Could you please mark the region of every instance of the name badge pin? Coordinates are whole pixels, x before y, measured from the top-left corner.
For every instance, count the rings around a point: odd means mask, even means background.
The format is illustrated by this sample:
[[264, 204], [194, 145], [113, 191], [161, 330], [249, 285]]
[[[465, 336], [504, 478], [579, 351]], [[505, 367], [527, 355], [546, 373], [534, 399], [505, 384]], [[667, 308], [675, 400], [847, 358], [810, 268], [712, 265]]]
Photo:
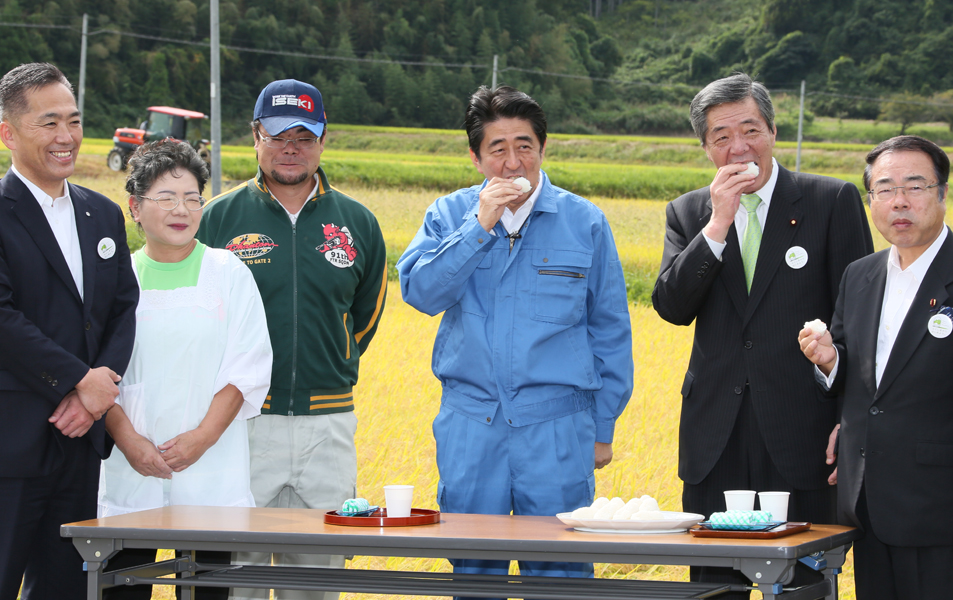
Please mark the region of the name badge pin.
[[100, 257], [104, 259], [109, 259], [116, 253], [116, 244], [113, 239], [106, 237], [100, 240], [97, 244], [97, 252]]
[[928, 324], [928, 332], [934, 337], [940, 339], [948, 337], [953, 331], [953, 322], [946, 314], [935, 314], [930, 316]]
[[808, 253], [803, 247], [797, 246], [793, 246], [785, 252], [785, 260], [788, 266], [793, 269], [801, 269], [808, 263]]

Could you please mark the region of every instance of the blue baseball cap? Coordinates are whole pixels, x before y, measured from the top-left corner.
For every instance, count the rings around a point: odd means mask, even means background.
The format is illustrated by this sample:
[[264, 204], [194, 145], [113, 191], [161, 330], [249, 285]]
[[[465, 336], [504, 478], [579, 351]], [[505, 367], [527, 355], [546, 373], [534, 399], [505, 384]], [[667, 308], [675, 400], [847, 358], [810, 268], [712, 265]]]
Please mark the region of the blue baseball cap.
[[318, 89], [311, 85], [294, 79], [273, 81], [262, 90], [257, 100], [254, 112], [254, 119], [260, 122], [269, 135], [275, 136], [289, 129], [300, 126], [304, 127], [319, 137], [322, 135], [327, 121], [321, 94]]

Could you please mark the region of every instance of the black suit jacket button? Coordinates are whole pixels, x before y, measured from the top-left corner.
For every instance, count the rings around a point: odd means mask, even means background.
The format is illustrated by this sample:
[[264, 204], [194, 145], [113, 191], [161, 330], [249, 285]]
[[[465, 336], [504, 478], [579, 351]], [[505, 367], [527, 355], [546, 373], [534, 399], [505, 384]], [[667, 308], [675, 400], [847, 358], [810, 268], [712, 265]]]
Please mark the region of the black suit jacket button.
[[88, 332], [91, 328], [91, 322], [87, 321], [85, 324], [85, 328]]
[[738, 395], [741, 395], [743, 392], [743, 387], [741, 386], [736, 386], [734, 389], [734, 393]]
[[744, 343], [744, 347], [747, 349], [751, 349], [753, 347], [753, 343], [749, 340]]
[[58, 385], [58, 381], [57, 380], [53, 380], [51, 383], [52, 386], [55, 387]]
[[860, 453], [861, 457], [865, 457], [865, 452], [864, 448], [860, 448]]
[[880, 411], [878, 407], [874, 406], [869, 409], [869, 413], [874, 416], [879, 415]]
[[48, 374], [46, 372], [42, 372], [41, 374], [41, 378], [45, 378], [44, 379], [48, 378]]

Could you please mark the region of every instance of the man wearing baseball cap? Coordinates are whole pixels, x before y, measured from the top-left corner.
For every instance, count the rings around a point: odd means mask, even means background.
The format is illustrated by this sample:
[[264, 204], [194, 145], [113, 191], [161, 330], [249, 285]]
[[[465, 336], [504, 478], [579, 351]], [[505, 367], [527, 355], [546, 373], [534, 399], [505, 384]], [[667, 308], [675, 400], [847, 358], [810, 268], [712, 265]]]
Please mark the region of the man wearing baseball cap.
[[[272, 82], [262, 90], [255, 107], [252, 129], [259, 168], [256, 177], [211, 201], [206, 207], [197, 236], [205, 245], [229, 249], [252, 270], [264, 301], [274, 356], [271, 386], [260, 416], [248, 422], [251, 465], [251, 487], [258, 507], [336, 509], [356, 494], [357, 461], [354, 440], [356, 421], [352, 387], [357, 383], [360, 358], [374, 335], [383, 309], [386, 292], [386, 253], [381, 231], [375, 216], [361, 204], [331, 187], [319, 163], [326, 141], [326, 116], [320, 91], [306, 83], [290, 79]], [[275, 554], [273, 564], [286, 566], [344, 566], [343, 556]], [[337, 597], [336, 593], [275, 590], [275, 599]], [[272, 564], [270, 555], [238, 553], [237, 563]], [[268, 590], [234, 589], [234, 596], [268, 599]]]

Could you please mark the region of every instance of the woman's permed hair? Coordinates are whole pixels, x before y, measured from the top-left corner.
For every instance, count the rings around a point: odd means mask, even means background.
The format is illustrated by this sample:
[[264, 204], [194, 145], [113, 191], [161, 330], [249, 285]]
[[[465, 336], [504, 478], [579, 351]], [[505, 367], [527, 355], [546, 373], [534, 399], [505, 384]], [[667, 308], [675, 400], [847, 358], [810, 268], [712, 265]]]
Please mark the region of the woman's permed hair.
[[208, 167], [205, 162], [188, 143], [172, 139], [165, 139], [145, 144], [136, 150], [128, 162], [129, 171], [125, 185], [126, 192], [137, 197], [145, 196], [157, 179], [172, 171], [185, 171], [191, 173], [197, 180], [201, 194], [209, 177]]

